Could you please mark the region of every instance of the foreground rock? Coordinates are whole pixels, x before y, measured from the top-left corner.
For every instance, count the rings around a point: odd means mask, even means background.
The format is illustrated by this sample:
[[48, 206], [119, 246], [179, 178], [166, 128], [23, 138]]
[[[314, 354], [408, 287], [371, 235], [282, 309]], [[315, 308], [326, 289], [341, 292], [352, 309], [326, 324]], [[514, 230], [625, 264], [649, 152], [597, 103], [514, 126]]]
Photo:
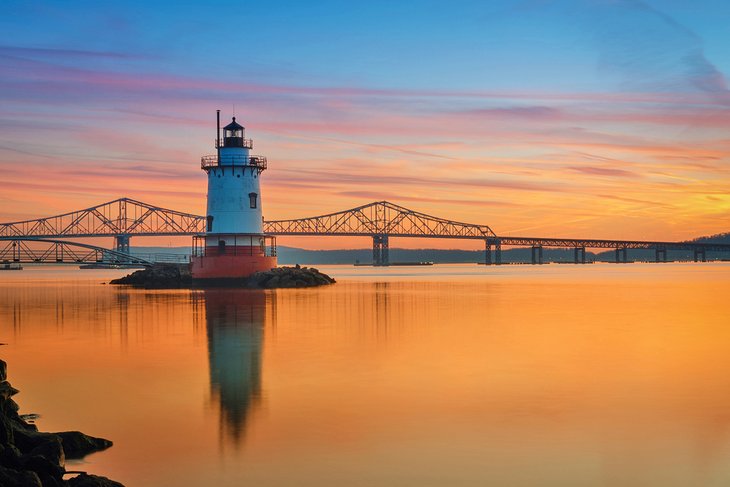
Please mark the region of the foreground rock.
[[112, 280], [109, 284], [123, 284], [141, 288], [154, 289], [188, 288], [192, 286], [192, 277], [188, 264], [155, 264], [154, 266], [139, 270], [119, 279]]
[[[258, 272], [245, 279], [229, 279], [206, 283], [206, 285], [230, 286], [257, 289], [312, 287], [332, 284], [336, 282], [334, 278], [320, 272], [314, 268], [302, 267], [297, 265], [293, 267], [279, 267], [266, 271]], [[158, 264], [153, 267], [137, 271], [120, 279], [111, 280], [110, 284], [120, 284], [149, 289], [162, 289], [200, 287], [200, 283], [194, 283], [188, 267], [184, 265], [172, 264]]]
[[6, 379], [6, 363], [0, 359], [0, 486], [30, 486], [47, 487], [70, 486], [119, 486], [123, 485], [105, 478], [86, 474], [67, 480], [62, 479], [66, 475], [65, 464], [66, 458], [81, 458], [87, 454], [105, 449], [111, 446], [112, 442], [108, 440], [89, 436], [77, 431], [54, 433], [39, 432], [34, 424], [26, 422], [18, 413], [19, 405], [11, 398], [20, 391], [11, 386]]
[[105, 477], [97, 476], [83, 473], [71, 479], [66, 483], [70, 487], [124, 487], [123, 485]]

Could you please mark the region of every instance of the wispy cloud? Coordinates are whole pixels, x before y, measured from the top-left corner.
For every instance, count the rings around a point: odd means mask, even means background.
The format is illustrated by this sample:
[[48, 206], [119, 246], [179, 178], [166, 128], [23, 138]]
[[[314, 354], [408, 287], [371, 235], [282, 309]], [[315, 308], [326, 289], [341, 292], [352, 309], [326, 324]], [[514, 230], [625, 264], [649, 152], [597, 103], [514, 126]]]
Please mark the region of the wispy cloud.
[[146, 57], [141, 55], [122, 52], [100, 51], [73, 49], [48, 48], [26, 47], [7, 45], [0, 45], [0, 56], [23, 58], [68, 59], [88, 58], [93, 59], [111, 59], [115, 60], [134, 59], [141, 59]]
[[620, 169], [602, 167], [584, 166], [571, 166], [566, 169], [581, 173], [592, 175], [613, 177], [632, 178], [637, 178], [641, 177], [640, 175], [631, 171]]
[[594, 16], [595, 37], [600, 56], [601, 65], [605, 72], [618, 75], [624, 87], [641, 91], [664, 92], [695, 90], [713, 95], [713, 99], [724, 104], [730, 104], [727, 82], [723, 74], [705, 56], [699, 36], [666, 14], [639, 0], [617, 0], [597, 3], [591, 11]]

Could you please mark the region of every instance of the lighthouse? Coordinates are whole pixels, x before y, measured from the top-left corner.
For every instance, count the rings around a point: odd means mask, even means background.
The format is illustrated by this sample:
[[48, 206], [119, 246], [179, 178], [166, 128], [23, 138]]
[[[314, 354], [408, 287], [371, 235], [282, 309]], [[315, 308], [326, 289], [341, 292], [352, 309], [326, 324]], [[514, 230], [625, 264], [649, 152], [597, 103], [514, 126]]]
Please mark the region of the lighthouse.
[[221, 140], [220, 114], [217, 110], [216, 154], [203, 156], [201, 160], [201, 169], [206, 172], [208, 180], [207, 207], [205, 226], [205, 233], [194, 237], [191, 264], [192, 277], [196, 282], [223, 283], [248, 277], [255, 272], [267, 270], [277, 266], [275, 236], [264, 234], [260, 182], [260, 176], [267, 167], [267, 161], [265, 157], [250, 154], [254, 141], [245, 138], [245, 128], [237, 122], [235, 117], [223, 129], [223, 136]]

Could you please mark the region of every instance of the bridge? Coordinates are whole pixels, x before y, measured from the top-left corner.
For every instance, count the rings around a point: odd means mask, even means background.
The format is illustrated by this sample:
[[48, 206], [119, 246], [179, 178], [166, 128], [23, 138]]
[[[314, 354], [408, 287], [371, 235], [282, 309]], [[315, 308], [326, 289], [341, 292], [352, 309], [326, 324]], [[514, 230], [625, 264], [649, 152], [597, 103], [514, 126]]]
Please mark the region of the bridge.
[[[7, 240], [0, 240], [0, 263], [64, 263], [87, 264], [124, 265], [138, 265], [145, 266], [152, 265], [153, 261], [137, 256], [133, 256], [129, 254], [78, 242], [71, 242], [48, 239], [11, 239]], [[37, 243], [44, 245], [31, 245]]]
[[[365, 236], [373, 239], [373, 265], [389, 265], [389, 238], [394, 237], [408, 237], [482, 240], [485, 245], [485, 264], [500, 264], [502, 246], [526, 246], [532, 249], [532, 264], [543, 263], [543, 247], [574, 248], [574, 263], [585, 263], [585, 249], [615, 249], [615, 262], [627, 262], [627, 249], [654, 249], [656, 262], [666, 262], [668, 250], [681, 250], [693, 252], [695, 261], [705, 261], [707, 251], [730, 251], [730, 244], [708, 243], [554, 238], [499, 236], [489, 226], [454, 221], [425, 214], [385, 201], [381, 201], [338, 212], [299, 219], [264, 221], [264, 232], [271, 235], [328, 236]], [[100, 262], [149, 264], [153, 259], [134, 258], [129, 253], [131, 236], [184, 236], [204, 233], [206, 217], [155, 206], [128, 198], [120, 198], [93, 207], [44, 218], [0, 224], [0, 261], [29, 262]], [[114, 237], [114, 250], [78, 243], [76, 238]]]

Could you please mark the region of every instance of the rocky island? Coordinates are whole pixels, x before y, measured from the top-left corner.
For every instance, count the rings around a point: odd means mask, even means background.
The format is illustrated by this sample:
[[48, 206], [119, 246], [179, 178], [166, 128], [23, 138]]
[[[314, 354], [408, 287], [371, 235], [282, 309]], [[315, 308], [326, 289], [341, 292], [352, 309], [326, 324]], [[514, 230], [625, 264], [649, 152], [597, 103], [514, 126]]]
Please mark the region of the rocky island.
[[[312, 287], [333, 284], [336, 280], [314, 268], [297, 265], [293, 267], [278, 267], [265, 271], [257, 272], [247, 278], [238, 279], [220, 280], [216, 285], [256, 289], [293, 288]], [[148, 289], [188, 288], [197, 287], [193, 280], [188, 264], [156, 264], [155, 265], [135, 272], [119, 279], [112, 280], [110, 284], [131, 286]]]
[[[112, 446], [112, 442], [106, 439], [92, 437], [77, 431], [50, 433], [39, 432], [34, 424], [18, 413], [19, 407], [12, 397], [19, 392], [7, 380], [7, 364], [0, 359], [0, 484], [4, 487], [124, 487], [120, 483], [101, 477], [77, 471], [66, 471], [65, 466], [65, 459], [79, 459], [90, 453], [106, 449]], [[72, 474], [77, 476], [67, 479], [63, 477]]]

